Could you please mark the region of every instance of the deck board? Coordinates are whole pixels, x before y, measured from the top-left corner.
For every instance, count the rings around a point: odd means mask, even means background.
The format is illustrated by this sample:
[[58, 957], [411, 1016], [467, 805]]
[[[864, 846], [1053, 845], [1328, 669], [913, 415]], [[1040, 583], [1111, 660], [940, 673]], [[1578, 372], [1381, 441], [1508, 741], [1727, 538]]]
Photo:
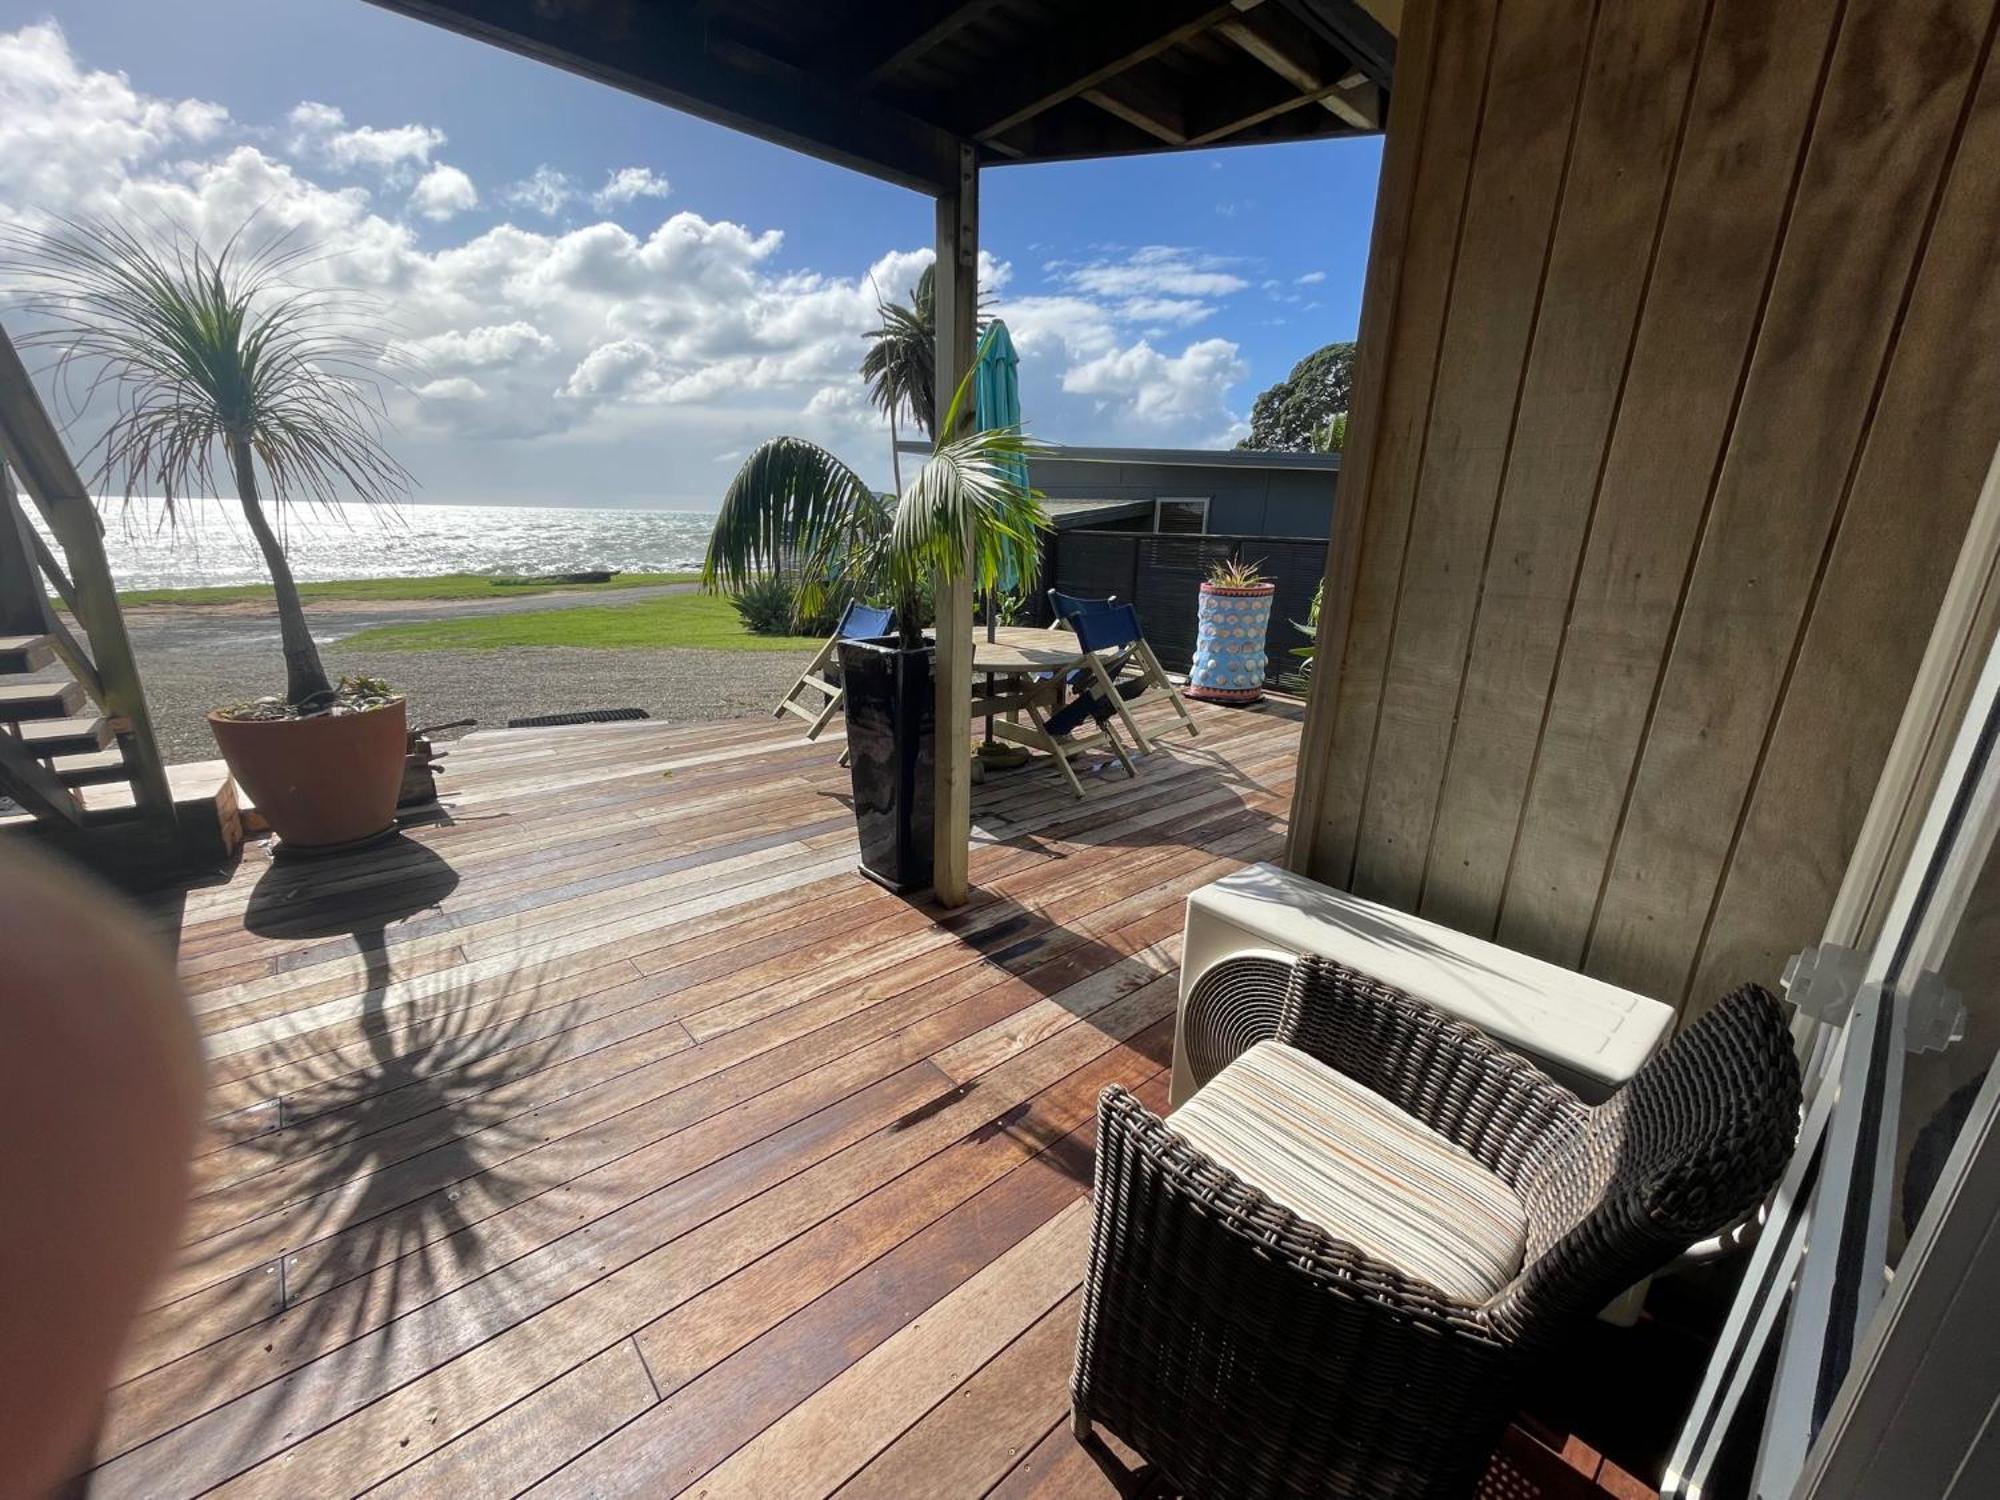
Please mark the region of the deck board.
[[856, 877], [844, 771], [786, 724], [616, 725], [479, 734], [452, 745], [444, 780], [449, 820], [385, 847], [310, 865], [275, 864], [254, 848], [230, 878], [158, 902], [212, 1058], [210, 1105], [184, 1247], [135, 1331], [101, 1428], [91, 1494], [719, 1494], [1045, 1493], [1049, 1475], [1082, 1475], [1062, 1447], [1097, 1093], [1114, 1082], [1163, 1101], [1184, 896], [1201, 884], [1280, 849], [1299, 727], [1296, 704], [1245, 712], [1194, 706], [1202, 736], [1166, 738], [1135, 781], [1096, 765], [1080, 803], [1045, 769], [997, 779], [976, 791], [971, 903], [953, 913], [892, 897]]

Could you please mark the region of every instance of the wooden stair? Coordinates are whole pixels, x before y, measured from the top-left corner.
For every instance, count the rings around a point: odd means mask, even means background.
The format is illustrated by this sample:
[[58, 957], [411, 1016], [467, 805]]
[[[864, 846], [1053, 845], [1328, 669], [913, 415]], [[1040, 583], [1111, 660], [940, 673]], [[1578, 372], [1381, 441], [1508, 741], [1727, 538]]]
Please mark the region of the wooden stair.
[[225, 863], [241, 845], [243, 820], [232, 780], [220, 761], [167, 769], [167, 787], [178, 831], [166, 841], [141, 812], [126, 744], [120, 738], [127, 721], [96, 711], [82, 682], [60, 670], [66, 659], [47, 634], [0, 635], [0, 760], [10, 767], [10, 781], [0, 792], [0, 837], [41, 839], [117, 879], [131, 879], [141, 888], [151, 876]]
[[52, 642], [47, 635], [24, 635], [8, 636], [0, 635], [0, 673], [17, 674], [37, 671], [54, 663], [57, 658]]
[[21, 723], [17, 733], [30, 755], [48, 761], [60, 757], [89, 755], [111, 747], [115, 739], [115, 726], [109, 718], [99, 716], [51, 719]]
[[143, 871], [179, 873], [213, 864], [233, 846], [234, 803], [212, 787], [181, 798], [160, 753], [92, 498], [11, 339], [0, 327], [0, 641], [0, 808], [21, 810], [0, 820], [5, 835], [46, 839], [111, 879], [138, 880]]
[[115, 748], [48, 757], [51, 768], [62, 783], [72, 788], [128, 782], [130, 773], [122, 750]]
[[58, 681], [42, 681], [18, 683], [0, 683], [0, 721], [16, 723], [27, 721], [67, 718], [78, 714], [85, 706], [87, 699], [82, 685], [72, 679]]
[[[10, 736], [12, 752], [27, 759], [16, 763], [16, 774], [26, 781], [20, 790], [46, 815], [57, 814], [73, 822], [103, 821], [104, 792], [123, 789], [130, 804], [130, 767], [124, 749], [116, 740], [117, 725], [109, 717], [89, 715], [89, 698], [83, 684], [71, 676], [33, 676], [59, 663], [55, 642], [46, 634], [0, 635], [0, 733]], [[38, 762], [54, 780], [44, 779], [34, 765]], [[121, 819], [126, 813], [119, 807], [110, 816]], [[82, 788], [102, 789], [85, 798]]]

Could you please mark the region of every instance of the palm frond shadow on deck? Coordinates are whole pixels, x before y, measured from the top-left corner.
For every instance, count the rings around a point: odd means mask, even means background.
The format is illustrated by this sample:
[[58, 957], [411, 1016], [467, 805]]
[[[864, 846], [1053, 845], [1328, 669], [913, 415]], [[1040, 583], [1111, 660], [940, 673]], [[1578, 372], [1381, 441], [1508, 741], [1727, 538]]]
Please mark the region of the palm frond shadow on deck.
[[[1055, 843], [1138, 848], [1187, 843], [1186, 837], [1120, 817], [1099, 817], [1090, 795], [1074, 803], [1077, 816], [1049, 828], [1014, 828], [1018, 813], [1040, 816], [1049, 804], [1036, 797], [1023, 808], [1017, 796], [1031, 787], [1041, 791], [1040, 778], [1046, 778], [1046, 794], [1052, 798], [1067, 796], [1052, 774], [1037, 761], [1026, 768], [996, 777], [975, 790], [972, 808], [974, 846], [994, 845], [1062, 856]], [[1217, 787], [1231, 788], [1240, 799], [1274, 793], [1274, 788], [1236, 769], [1223, 754], [1198, 743], [1157, 741], [1151, 755], [1136, 758], [1141, 777], [1131, 785], [1135, 795], [1146, 795], [1148, 773], [1156, 775], [1175, 761], [1189, 762], [1195, 768], [1173, 781], [1175, 801], [1190, 804]], [[1116, 760], [1100, 752], [1071, 762], [1083, 786], [1101, 793], [1115, 792], [1129, 785]], [[1037, 783], [1024, 783], [1023, 777], [1039, 778]]]
[[463, 982], [397, 984], [389, 926], [441, 902], [457, 885], [450, 867], [421, 845], [408, 842], [370, 892], [365, 916], [330, 917], [338, 901], [314, 902], [311, 893], [339, 877], [338, 861], [306, 869], [276, 864], [252, 901], [247, 926], [266, 935], [331, 936], [343, 920], [365, 964], [365, 984], [355, 1025], [361, 1042], [323, 1051], [324, 1039], [271, 1049], [270, 1065], [287, 1076], [277, 1128], [239, 1142], [244, 1168], [214, 1191], [242, 1190], [262, 1209], [255, 1218], [192, 1245], [186, 1255], [198, 1278], [204, 1264], [227, 1276], [241, 1261], [243, 1235], [282, 1234], [282, 1249], [262, 1273], [275, 1278], [274, 1311], [245, 1350], [265, 1364], [265, 1383], [246, 1391], [242, 1431], [260, 1438], [293, 1425], [296, 1382], [282, 1377], [305, 1364], [331, 1357], [387, 1366], [396, 1359], [398, 1317], [448, 1291], [478, 1286], [498, 1305], [508, 1297], [507, 1254], [491, 1250], [480, 1233], [484, 1221], [559, 1184], [526, 1164], [544, 1139], [517, 1086], [552, 1064], [565, 1049], [576, 1000], [536, 1008], [532, 997], [544, 977], [532, 965], [474, 989]]
[[[1325, 919], [1362, 940], [1371, 949], [1400, 952], [1425, 961], [1441, 973], [1461, 975], [1496, 1013], [1508, 1013], [1523, 1036], [1542, 1023], [1541, 1013], [1515, 1014], [1503, 997], [1525, 991], [1511, 963], [1504, 971], [1461, 943], [1438, 941], [1403, 913], [1379, 912], [1355, 905], [1330, 890], [1323, 893], [1328, 901], [1342, 901], [1336, 915]], [[1273, 877], [1268, 870], [1251, 866], [1234, 877], [1234, 886], [1247, 894], [1263, 896], [1281, 905], [1299, 905], [1298, 889]], [[1502, 948], [1493, 951], [1519, 959], [1514, 951]], [[1492, 941], [1491, 933], [1473, 933], [1477, 936]]]

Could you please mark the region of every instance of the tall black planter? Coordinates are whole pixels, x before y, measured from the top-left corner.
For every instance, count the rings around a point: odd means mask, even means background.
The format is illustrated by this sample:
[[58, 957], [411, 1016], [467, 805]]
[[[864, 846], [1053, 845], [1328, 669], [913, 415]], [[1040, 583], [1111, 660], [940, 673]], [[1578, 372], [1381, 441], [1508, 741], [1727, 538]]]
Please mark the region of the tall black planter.
[[844, 713], [862, 873], [899, 894], [931, 886], [933, 877], [935, 706], [933, 682], [934, 646], [903, 650], [895, 639], [841, 641], [838, 650], [845, 693]]

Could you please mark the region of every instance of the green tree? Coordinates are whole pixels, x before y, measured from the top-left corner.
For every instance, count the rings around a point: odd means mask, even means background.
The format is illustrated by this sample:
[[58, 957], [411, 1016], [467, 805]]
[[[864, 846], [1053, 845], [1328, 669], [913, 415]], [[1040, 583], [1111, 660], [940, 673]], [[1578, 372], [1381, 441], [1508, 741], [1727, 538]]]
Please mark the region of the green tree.
[[901, 491], [900, 456], [896, 449], [898, 416], [906, 410], [928, 439], [935, 434], [935, 338], [934, 267], [926, 267], [909, 295], [909, 303], [879, 302], [880, 326], [869, 333], [870, 345], [861, 362], [860, 373], [869, 386], [871, 397], [888, 418], [892, 448], [892, 468], [897, 489]]
[[1345, 413], [1350, 403], [1355, 345], [1352, 341], [1327, 344], [1298, 362], [1287, 378], [1258, 395], [1252, 409], [1250, 435], [1237, 444], [1240, 449], [1271, 451], [1311, 451], [1315, 433], [1337, 414]]
[[127, 498], [145, 488], [164, 497], [169, 513], [187, 496], [223, 494], [219, 476], [227, 473], [273, 581], [290, 704], [311, 708], [333, 696], [280, 540], [266, 513], [265, 501], [334, 507], [345, 497], [390, 503], [406, 491], [410, 476], [385, 450], [377, 373], [387, 355], [382, 341], [367, 333], [354, 301], [330, 290], [300, 288], [290, 278], [319, 257], [316, 249], [278, 236], [255, 248], [245, 243], [246, 225], [213, 251], [189, 228], [173, 224], [145, 238], [107, 221], [59, 221], [8, 235], [0, 263], [26, 291], [25, 306], [38, 325], [23, 344], [55, 348], [58, 385], [81, 385], [80, 407], [101, 396], [115, 408], [99, 445], [104, 483], [121, 482]]

